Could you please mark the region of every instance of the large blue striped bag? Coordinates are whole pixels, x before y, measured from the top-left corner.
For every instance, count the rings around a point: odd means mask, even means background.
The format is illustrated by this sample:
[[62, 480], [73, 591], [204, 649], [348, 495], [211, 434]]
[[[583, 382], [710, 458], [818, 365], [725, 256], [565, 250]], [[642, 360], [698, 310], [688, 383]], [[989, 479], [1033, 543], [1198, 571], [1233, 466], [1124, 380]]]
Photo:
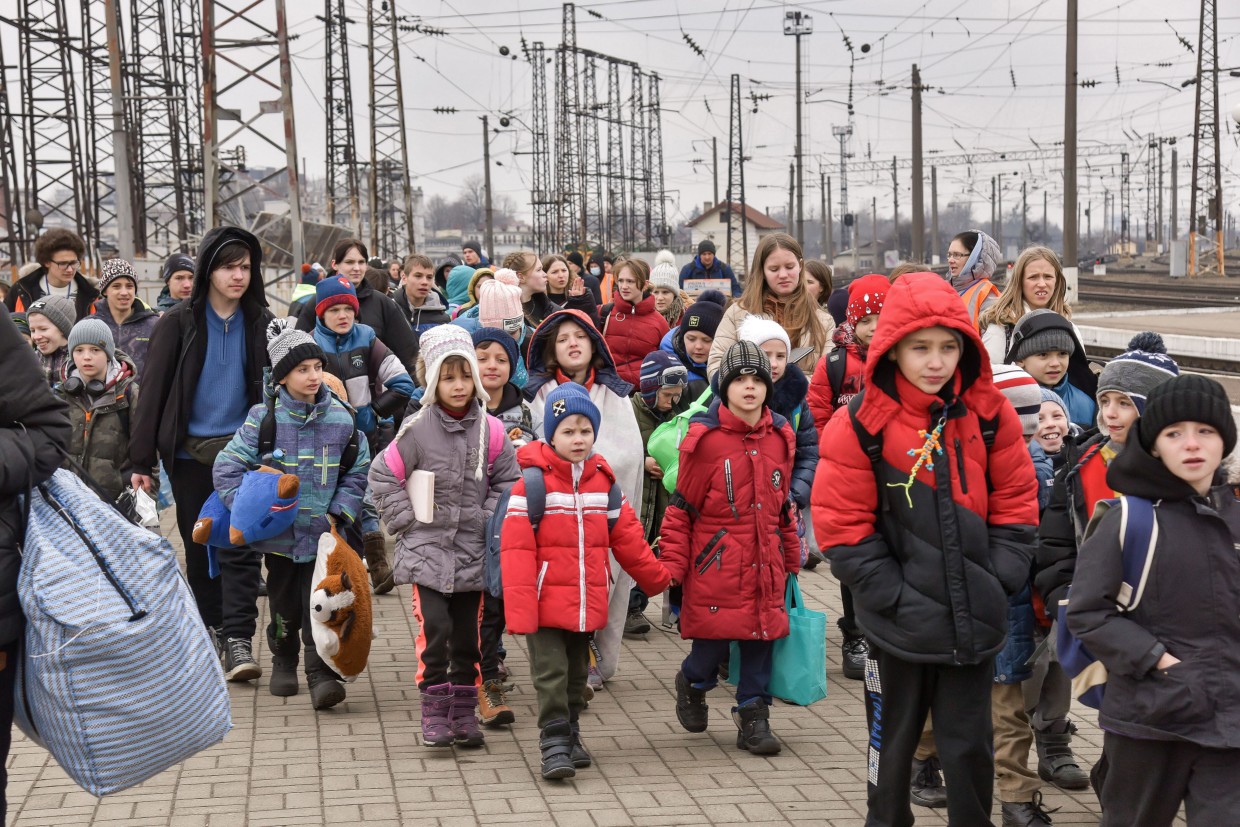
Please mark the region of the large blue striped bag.
[[15, 720], [25, 734], [46, 748], [74, 781], [93, 795], [102, 796], [132, 787], [222, 740], [231, 727], [229, 698], [220, 663], [168, 541], [129, 522], [71, 473], [62, 469], [32, 491], [17, 592], [28, 623], [21, 671], [16, 681]]

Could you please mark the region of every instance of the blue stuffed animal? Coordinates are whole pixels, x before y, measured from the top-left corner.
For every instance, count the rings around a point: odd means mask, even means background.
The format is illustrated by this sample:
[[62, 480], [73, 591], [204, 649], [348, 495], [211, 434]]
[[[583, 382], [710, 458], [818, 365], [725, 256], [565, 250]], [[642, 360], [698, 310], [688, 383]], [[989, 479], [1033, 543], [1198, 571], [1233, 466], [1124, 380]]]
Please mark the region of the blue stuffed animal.
[[203, 505], [192, 533], [193, 540], [207, 547], [211, 576], [217, 576], [218, 572], [214, 548], [235, 548], [277, 536], [292, 527], [298, 513], [300, 480], [296, 475], [283, 473], [265, 466], [245, 473], [235, 496], [231, 513], [214, 491]]

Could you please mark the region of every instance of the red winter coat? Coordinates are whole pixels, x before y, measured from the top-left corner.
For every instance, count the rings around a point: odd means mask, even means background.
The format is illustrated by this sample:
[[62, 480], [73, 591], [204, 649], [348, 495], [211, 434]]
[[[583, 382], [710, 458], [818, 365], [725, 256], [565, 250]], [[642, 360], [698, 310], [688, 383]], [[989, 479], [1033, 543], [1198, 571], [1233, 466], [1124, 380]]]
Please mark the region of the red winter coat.
[[790, 627], [785, 605], [786, 576], [799, 570], [800, 546], [790, 506], [790, 481], [796, 438], [790, 423], [767, 408], [753, 429], [716, 399], [708, 410], [693, 417], [681, 449], [677, 492], [663, 517], [660, 558], [673, 578], [684, 584], [679, 628], [684, 639], [772, 640], [787, 636]]
[[608, 547], [622, 568], [631, 574], [646, 594], [656, 594], [666, 589], [670, 576], [645, 542], [643, 527], [626, 498], [614, 528], [608, 535], [608, 495], [616, 476], [602, 455], [591, 455], [584, 463], [576, 487], [572, 465], [559, 457], [546, 442], [536, 441], [520, 448], [516, 457], [521, 468], [542, 468], [548, 496], [537, 536], [527, 517], [524, 479], [514, 483], [501, 532], [501, 570], [507, 626], [513, 634], [530, 634], [543, 627], [590, 633], [607, 625], [610, 592], [612, 586]]
[[604, 338], [615, 360], [617, 372], [623, 380], [637, 387], [639, 383], [641, 363], [648, 354], [659, 349], [661, 340], [669, 330], [666, 319], [655, 309], [654, 295], [648, 295], [635, 305], [621, 298], [617, 294], [615, 302], [603, 325]]
[[[820, 442], [827, 424], [837, 407], [843, 407], [862, 390], [865, 366], [860, 347], [857, 343], [849, 325], [839, 325], [833, 332], [834, 349], [826, 353], [816, 364], [811, 380], [806, 402], [813, 416], [813, 423], [817, 431]], [[841, 350], [846, 361], [843, 379], [838, 394], [832, 389], [828, 372], [828, 359]]]
[[[859, 624], [879, 647], [911, 661], [950, 664], [976, 664], [1001, 650], [1006, 636], [1007, 597], [1029, 583], [1034, 531], [1038, 518], [1037, 481], [1015, 410], [993, 383], [987, 353], [953, 289], [934, 274], [909, 274], [891, 286], [866, 363], [865, 387], [856, 417], [864, 430], [884, 437], [878, 473], [861, 446], [847, 407], [836, 412], [824, 432], [812, 499], [815, 533], [831, 562], [833, 574], [853, 592]], [[960, 332], [963, 344], [950, 398], [923, 393], [902, 376], [887, 354], [904, 336], [935, 324]], [[922, 464], [911, 487], [904, 488], [916, 459], [909, 455], [926, 441], [917, 431], [932, 428], [944, 415], [943, 452], [933, 455], [933, 470]], [[982, 419], [998, 422], [993, 446], [988, 452], [978, 423]]]

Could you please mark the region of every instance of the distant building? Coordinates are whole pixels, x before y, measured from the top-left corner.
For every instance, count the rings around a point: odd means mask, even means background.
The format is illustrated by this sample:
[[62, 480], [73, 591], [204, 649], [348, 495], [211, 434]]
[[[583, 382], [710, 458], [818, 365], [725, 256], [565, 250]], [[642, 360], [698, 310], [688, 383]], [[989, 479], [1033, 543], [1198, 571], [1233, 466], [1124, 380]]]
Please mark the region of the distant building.
[[[714, 205], [706, 203], [702, 214], [688, 223], [692, 248], [695, 252], [699, 242], [709, 240], [715, 244], [718, 257], [731, 265], [738, 276], [748, 269], [749, 262], [730, 261], [728, 248], [728, 209], [731, 202], [724, 201]], [[752, 257], [761, 239], [769, 234], [786, 230], [785, 226], [749, 205], [745, 204], [744, 222], [748, 255]]]
[[850, 278], [860, 275], [878, 272], [885, 272], [889, 268], [882, 267], [882, 262], [876, 254], [873, 244], [863, 244], [857, 249], [850, 248], [838, 252], [832, 262], [832, 267], [835, 278]]

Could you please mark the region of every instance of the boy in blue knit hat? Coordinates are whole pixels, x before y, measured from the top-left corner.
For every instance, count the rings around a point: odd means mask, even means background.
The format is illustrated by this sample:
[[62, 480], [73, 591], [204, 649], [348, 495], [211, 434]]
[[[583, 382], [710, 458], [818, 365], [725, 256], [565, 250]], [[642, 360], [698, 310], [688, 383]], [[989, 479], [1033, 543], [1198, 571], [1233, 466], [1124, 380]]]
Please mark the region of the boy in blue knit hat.
[[509, 437], [517, 448], [535, 439], [531, 412], [515, 380], [520, 359], [517, 343], [513, 336], [501, 328], [482, 327], [472, 333], [482, 383], [490, 398], [487, 404], [488, 413], [501, 421], [505, 426]]

